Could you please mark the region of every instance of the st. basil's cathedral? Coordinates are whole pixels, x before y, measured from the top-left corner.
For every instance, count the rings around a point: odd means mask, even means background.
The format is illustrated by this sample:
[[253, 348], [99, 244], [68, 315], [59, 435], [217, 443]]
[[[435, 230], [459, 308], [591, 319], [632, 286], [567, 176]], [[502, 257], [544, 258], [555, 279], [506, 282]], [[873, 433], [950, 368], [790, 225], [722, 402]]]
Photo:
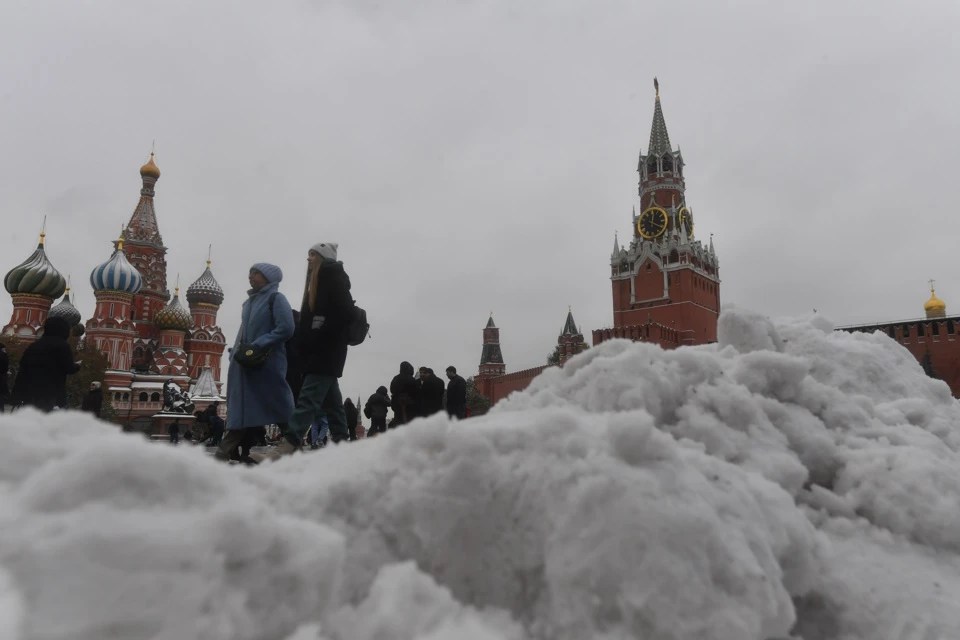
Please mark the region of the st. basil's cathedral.
[[[75, 334], [85, 334], [85, 340], [93, 341], [110, 363], [103, 382], [104, 394], [109, 396], [120, 423], [145, 432], [161, 427], [152, 417], [162, 409], [163, 384], [170, 379], [192, 395], [198, 410], [221, 398], [221, 359], [226, 343], [216, 316], [225, 296], [211, 270], [209, 258], [202, 274], [186, 291], [187, 308], [181, 303], [178, 286], [171, 297], [168, 287], [166, 253], [154, 209], [155, 186], [161, 175], [152, 153], [148, 162], [139, 169], [142, 182], [139, 202], [108, 260], [93, 269], [89, 277], [96, 301], [94, 313], [82, 326], [80, 313], [73, 304], [67, 282], [46, 256], [44, 231], [36, 249], [25, 261], [5, 274], [4, 285], [12, 297], [13, 313], [9, 323], [2, 330], [2, 335], [27, 343], [37, 339], [48, 316], [60, 316], [67, 320]], [[53, 307], [54, 299], [64, 297]]]

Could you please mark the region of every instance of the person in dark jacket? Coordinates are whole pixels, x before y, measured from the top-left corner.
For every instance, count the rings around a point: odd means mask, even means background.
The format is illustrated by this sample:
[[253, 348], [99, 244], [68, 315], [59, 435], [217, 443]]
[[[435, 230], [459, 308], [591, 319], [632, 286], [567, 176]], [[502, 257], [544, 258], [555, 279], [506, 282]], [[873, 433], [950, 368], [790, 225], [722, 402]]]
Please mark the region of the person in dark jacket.
[[430, 416], [443, 410], [443, 400], [445, 389], [444, 383], [434, 375], [433, 370], [427, 367], [421, 367], [420, 372], [421, 400], [421, 410], [420, 414], [425, 417]]
[[219, 447], [222, 440], [225, 426], [223, 419], [219, 415], [219, 401], [215, 401], [205, 409], [205, 422], [209, 425], [210, 433], [210, 441], [207, 446], [214, 446]]
[[395, 416], [390, 425], [391, 428], [407, 423], [417, 416], [420, 404], [420, 387], [414, 376], [413, 366], [409, 362], [405, 361], [400, 364], [400, 373], [393, 378], [390, 387], [390, 393], [392, 397], [391, 407]]
[[303, 383], [304, 372], [303, 371], [303, 358], [299, 346], [301, 333], [300, 326], [300, 312], [296, 310], [292, 310], [294, 322], [294, 334], [288, 342], [286, 346], [287, 358], [287, 368], [286, 379], [294, 398], [295, 404], [298, 400]]
[[9, 396], [8, 378], [9, 366], [9, 357], [6, 351], [4, 343], [0, 343], [0, 413], [4, 412], [6, 402]]
[[460, 419], [466, 418], [466, 380], [457, 374], [457, 370], [453, 365], [446, 368], [446, 374], [449, 381], [446, 392], [447, 402], [447, 411], [449, 416], [453, 418]]
[[80, 366], [74, 359], [74, 355], [67, 340], [70, 334], [70, 326], [64, 318], [54, 317], [46, 319], [42, 336], [35, 342], [29, 345], [21, 357], [13, 392], [14, 406], [30, 405], [48, 413], [55, 408], [65, 408], [67, 399], [66, 386], [66, 376], [78, 373]]
[[343, 403], [347, 426], [348, 436], [349, 440], [353, 441], [357, 440], [357, 436], [356, 431], [359, 417], [359, 413], [351, 398], [347, 398]]
[[179, 443], [180, 429], [179, 419], [175, 419], [174, 422], [168, 425], [168, 433], [171, 444], [176, 445]]
[[83, 401], [81, 407], [82, 411], [91, 413], [95, 416], [99, 418], [101, 414], [103, 398], [101, 386], [101, 382], [95, 381], [91, 383], [90, 388]]
[[331, 439], [336, 443], [349, 437], [339, 380], [343, 373], [348, 349], [348, 329], [357, 311], [350, 292], [351, 284], [341, 262], [337, 260], [338, 243], [325, 242], [314, 245], [308, 252], [308, 270], [300, 316], [300, 332], [299, 349], [304, 372], [303, 385], [294, 411], [288, 425], [283, 429], [284, 439], [277, 448], [276, 455], [287, 455], [299, 450], [304, 437], [311, 425], [326, 417], [330, 428]]
[[382, 433], [386, 431], [386, 417], [391, 405], [391, 403], [386, 386], [380, 386], [375, 393], [369, 397], [364, 407], [364, 415], [370, 419], [371, 423], [368, 436], [378, 433]]

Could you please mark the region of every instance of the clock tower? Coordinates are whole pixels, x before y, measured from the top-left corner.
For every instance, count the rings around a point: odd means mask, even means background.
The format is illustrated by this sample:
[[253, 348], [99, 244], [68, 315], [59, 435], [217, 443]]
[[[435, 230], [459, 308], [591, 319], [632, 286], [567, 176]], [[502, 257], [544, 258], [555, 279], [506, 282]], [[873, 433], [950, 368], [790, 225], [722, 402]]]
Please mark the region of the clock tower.
[[718, 259], [711, 239], [706, 247], [695, 237], [694, 216], [685, 194], [685, 164], [679, 148], [674, 150], [671, 145], [661, 105], [658, 80], [654, 78], [655, 104], [647, 153], [639, 153], [639, 203], [635, 205], [632, 220], [633, 233], [630, 242], [622, 247], [616, 237], [610, 263], [613, 300], [613, 328], [594, 331], [593, 344], [612, 338], [656, 341], [666, 347], [702, 344], [715, 341], [720, 305]]

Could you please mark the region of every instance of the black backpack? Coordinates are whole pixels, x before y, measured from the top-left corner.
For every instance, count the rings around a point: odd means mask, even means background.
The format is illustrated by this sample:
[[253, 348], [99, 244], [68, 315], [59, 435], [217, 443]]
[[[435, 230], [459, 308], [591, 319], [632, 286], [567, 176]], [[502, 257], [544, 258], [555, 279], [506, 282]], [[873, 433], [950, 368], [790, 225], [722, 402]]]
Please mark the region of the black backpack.
[[363, 343], [369, 335], [369, 330], [370, 326], [367, 317], [366, 311], [362, 308], [355, 305], [354, 310], [354, 316], [348, 326], [347, 333], [348, 346], [357, 346]]

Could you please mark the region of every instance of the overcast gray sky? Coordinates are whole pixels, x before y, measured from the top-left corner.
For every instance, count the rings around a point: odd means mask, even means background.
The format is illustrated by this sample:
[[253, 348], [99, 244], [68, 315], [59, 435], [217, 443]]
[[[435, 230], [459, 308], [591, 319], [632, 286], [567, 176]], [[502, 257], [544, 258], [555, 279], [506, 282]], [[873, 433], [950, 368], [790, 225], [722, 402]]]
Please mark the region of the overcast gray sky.
[[[627, 237], [637, 193], [636, 156], [648, 139], [653, 106], [652, 76], [658, 75], [668, 132], [687, 162], [687, 193], [701, 239], [713, 233], [720, 261], [721, 299], [775, 315], [806, 314], [814, 307], [840, 323], [921, 316], [930, 277], [951, 312], [960, 311], [960, 267], [956, 259], [960, 145], [957, 69], [960, 58], [960, 4], [950, 1], [801, 2], [455, 1], [103, 2], [9, 2], [0, 24], [0, 268], [4, 273], [31, 253], [44, 215], [48, 216], [48, 254], [60, 272], [73, 275], [77, 305], [86, 318], [94, 306], [88, 273], [104, 259], [139, 199], [139, 171], [155, 138], [159, 168], [156, 203], [173, 285], [179, 271], [184, 288], [203, 271], [207, 245], [214, 244], [214, 271], [227, 295], [219, 317], [229, 342], [236, 332], [250, 264], [270, 260], [287, 274], [281, 289], [296, 301], [301, 297], [306, 250], [317, 241], [337, 241], [357, 299], [370, 313], [372, 339], [350, 353], [342, 385], [346, 394], [365, 396], [392, 377], [402, 359], [440, 370], [453, 363], [467, 376], [476, 372], [487, 313], [494, 310], [508, 372], [539, 365], [553, 348], [569, 305], [585, 332], [612, 324], [608, 262], [615, 229]], [[9, 319], [11, 299], [0, 295], [0, 317]]]

